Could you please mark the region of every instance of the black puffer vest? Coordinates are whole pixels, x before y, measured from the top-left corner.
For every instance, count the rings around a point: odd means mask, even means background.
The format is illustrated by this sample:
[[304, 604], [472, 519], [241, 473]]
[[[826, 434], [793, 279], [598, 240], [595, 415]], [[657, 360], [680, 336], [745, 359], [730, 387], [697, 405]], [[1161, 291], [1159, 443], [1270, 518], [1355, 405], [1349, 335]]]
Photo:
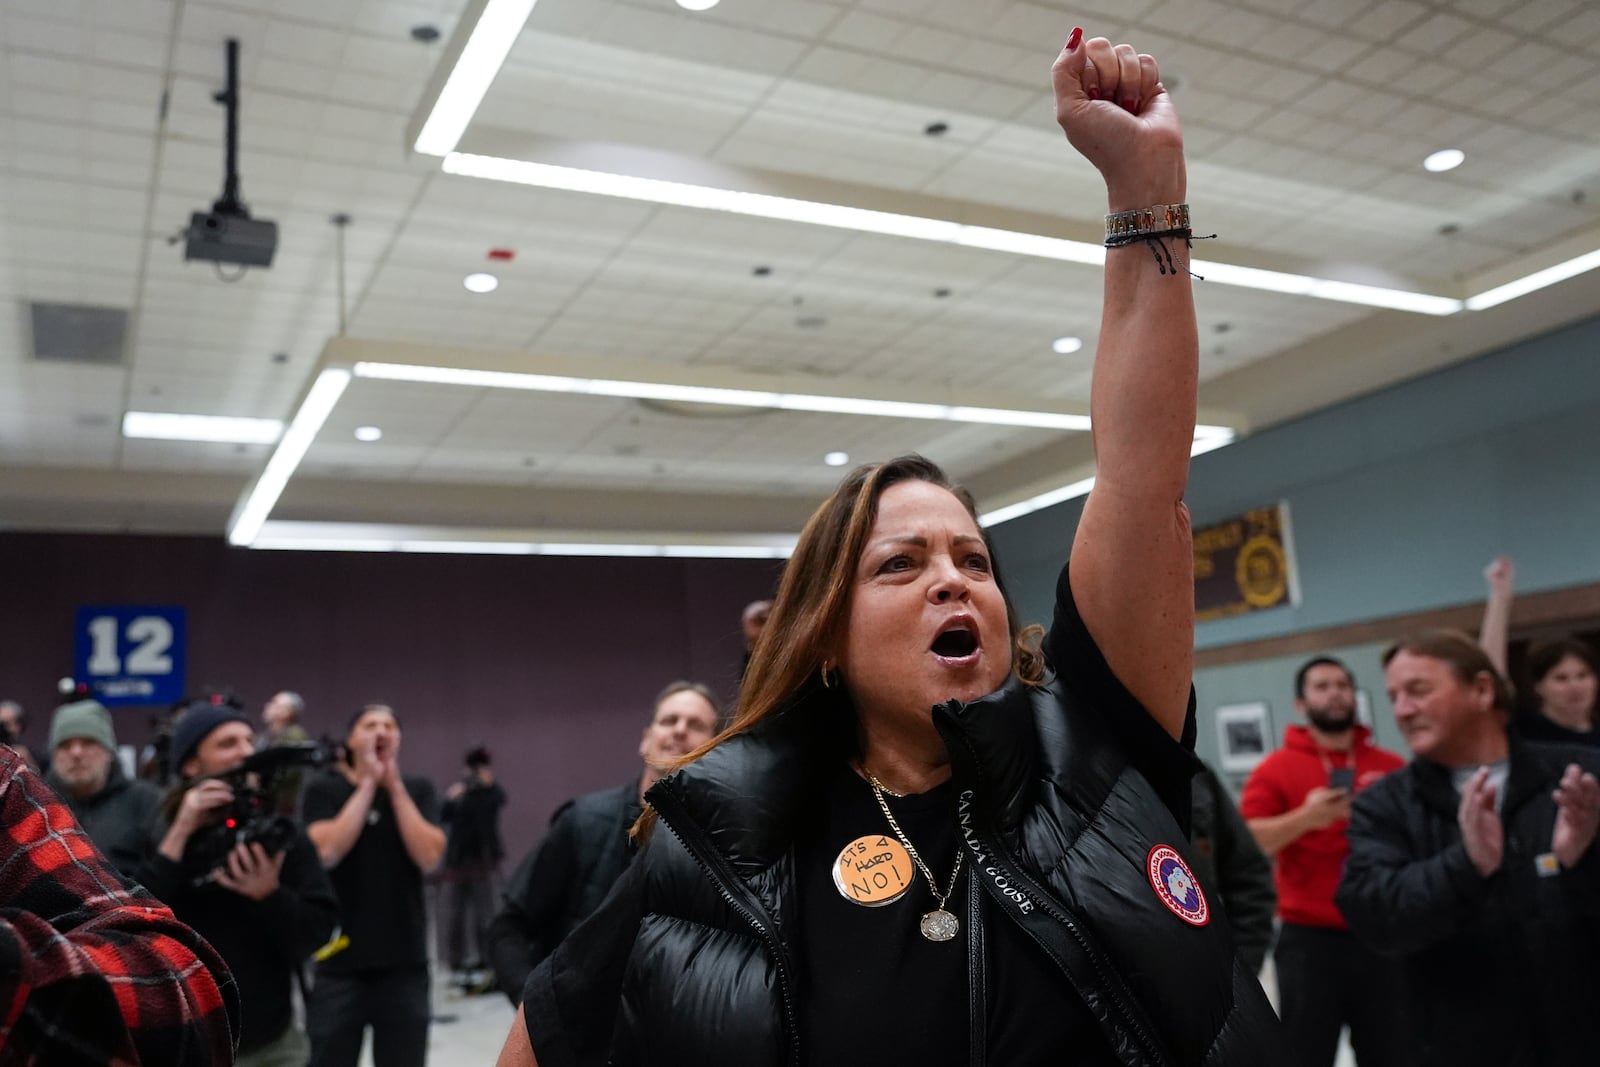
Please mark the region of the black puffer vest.
[[[963, 840], [982, 889], [1049, 954], [1095, 1016], [1120, 1060], [1131, 1065], [1280, 1065], [1276, 1020], [1255, 978], [1236, 964], [1226, 924], [1212, 903], [1203, 926], [1187, 921], [1161, 901], [1153, 884], [1151, 859], [1163, 845], [1181, 855], [1187, 847], [1182, 831], [1151, 785], [1122, 755], [1097, 712], [1074, 707], [1074, 696], [1059, 685], [1034, 690], [1015, 682], [971, 705], [954, 702], [934, 709], [935, 722], [951, 755]], [[648, 795], [670, 833], [659, 831], [643, 854], [647, 908], [628, 964], [612, 1057], [614, 1063], [796, 1065], [806, 1062], [798, 1037], [797, 914], [793, 844], [811, 809], [822, 760], [839, 760], [839, 714], [819, 692], [814, 698], [719, 746], [697, 763], [658, 783]], [[981, 923], [964, 923], [975, 962], [969, 1011], [975, 1029], [969, 1062], [983, 1063]]]

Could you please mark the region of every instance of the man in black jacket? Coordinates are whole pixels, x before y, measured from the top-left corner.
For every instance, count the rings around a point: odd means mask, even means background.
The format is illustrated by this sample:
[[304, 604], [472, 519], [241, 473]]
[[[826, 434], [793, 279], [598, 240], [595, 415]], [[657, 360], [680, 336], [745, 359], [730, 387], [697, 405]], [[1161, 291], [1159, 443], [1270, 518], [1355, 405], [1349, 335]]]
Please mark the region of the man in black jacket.
[[1600, 996], [1600, 861], [1593, 844], [1600, 821], [1600, 755], [1589, 749], [1519, 741], [1506, 733], [1509, 691], [1478, 647], [1463, 635], [1439, 631], [1400, 643], [1385, 655], [1387, 685], [1398, 723], [1416, 758], [1408, 767], [1381, 780], [1356, 799], [1349, 827], [1350, 855], [1335, 899], [1353, 930], [1377, 950], [1402, 958], [1410, 996], [1411, 1062], [1426, 1066], [1565, 1067], [1593, 1063], [1600, 1033], [1594, 1006]]
[[243, 1067], [303, 1067], [309, 1056], [308, 1037], [292, 1023], [292, 978], [315, 950], [329, 939], [338, 917], [338, 901], [314, 848], [299, 829], [285, 850], [270, 854], [259, 844], [235, 845], [218, 868], [197, 871], [194, 845], [218, 831], [208, 829], [227, 816], [235, 796], [232, 787], [213, 776], [228, 771], [254, 752], [254, 734], [244, 714], [224, 704], [196, 703], [184, 715], [173, 735], [174, 764], [182, 774], [165, 834], [140, 876], [147, 888], [217, 948], [236, 977], [244, 1012], [237, 1063]]
[[1257, 844], [1232, 797], [1212, 767], [1202, 764], [1192, 780], [1193, 805], [1189, 840], [1194, 847], [1191, 865], [1201, 884], [1219, 895], [1239, 958], [1250, 973], [1259, 975], [1272, 940], [1273, 918], [1277, 903], [1272, 863]]
[[490, 961], [502, 990], [517, 1005], [530, 972], [585, 918], [598, 908], [633, 856], [628, 831], [642, 810], [642, 796], [680, 758], [712, 739], [719, 721], [715, 696], [704, 685], [682, 681], [667, 686], [657, 697], [651, 722], [644, 730], [639, 750], [645, 766], [638, 782], [581, 796], [557, 809], [544, 840], [519, 864], [488, 934]]

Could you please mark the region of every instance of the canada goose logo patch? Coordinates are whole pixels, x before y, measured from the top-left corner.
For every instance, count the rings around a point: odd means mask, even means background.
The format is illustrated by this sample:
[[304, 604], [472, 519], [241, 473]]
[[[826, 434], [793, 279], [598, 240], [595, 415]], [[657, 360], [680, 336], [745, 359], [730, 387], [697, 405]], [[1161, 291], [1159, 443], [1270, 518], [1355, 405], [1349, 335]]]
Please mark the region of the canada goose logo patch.
[[1169, 845], [1156, 845], [1149, 853], [1147, 859], [1148, 877], [1158, 897], [1169, 910], [1186, 922], [1195, 926], [1205, 926], [1209, 920], [1209, 907], [1202, 890], [1192, 872], [1178, 853]]

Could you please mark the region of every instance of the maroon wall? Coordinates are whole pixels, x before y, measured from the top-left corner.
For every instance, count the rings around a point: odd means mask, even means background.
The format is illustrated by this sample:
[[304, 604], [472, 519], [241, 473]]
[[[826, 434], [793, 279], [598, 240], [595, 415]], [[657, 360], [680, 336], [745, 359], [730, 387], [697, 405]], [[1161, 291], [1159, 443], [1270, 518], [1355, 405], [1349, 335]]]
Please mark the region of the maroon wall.
[[[637, 743], [654, 695], [664, 683], [686, 676], [732, 698], [742, 652], [739, 617], [743, 605], [775, 588], [779, 565], [769, 561], [568, 558], [250, 551], [229, 548], [222, 540], [181, 537], [0, 534], [0, 696], [20, 700], [31, 715], [26, 740], [42, 754], [56, 679], [72, 672], [74, 611], [87, 604], [171, 604], [187, 608], [188, 685], [231, 685], [254, 715], [271, 692], [288, 687], [305, 695], [308, 731], [341, 735], [350, 714], [364, 702], [385, 702], [395, 707], [403, 725], [402, 769], [430, 776], [442, 788], [457, 776], [464, 749], [486, 741], [510, 798], [502, 829], [513, 858], [537, 839], [556, 804], [577, 793], [607, 787], [638, 773]], [[148, 710], [116, 709], [119, 742], [142, 743], [148, 732]]]

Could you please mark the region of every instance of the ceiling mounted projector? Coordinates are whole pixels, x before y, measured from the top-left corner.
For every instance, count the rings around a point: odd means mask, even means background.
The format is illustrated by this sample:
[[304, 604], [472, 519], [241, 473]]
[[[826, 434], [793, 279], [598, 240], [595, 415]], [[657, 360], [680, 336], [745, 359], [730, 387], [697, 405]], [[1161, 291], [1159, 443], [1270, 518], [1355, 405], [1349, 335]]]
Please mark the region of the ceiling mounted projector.
[[240, 196], [237, 160], [239, 91], [238, 67], [239, 41], [231, 38], [227, 40], [227, 88], [213, 98], [226, 109], [225, 175], [222, 195], [208, 211], [194, 213], [182, 235], [185, 242], [185, 261], [199, 260], [245, 267], [270, 267], [276, 250], [279, 229], [275, 222], [253, 218]]

